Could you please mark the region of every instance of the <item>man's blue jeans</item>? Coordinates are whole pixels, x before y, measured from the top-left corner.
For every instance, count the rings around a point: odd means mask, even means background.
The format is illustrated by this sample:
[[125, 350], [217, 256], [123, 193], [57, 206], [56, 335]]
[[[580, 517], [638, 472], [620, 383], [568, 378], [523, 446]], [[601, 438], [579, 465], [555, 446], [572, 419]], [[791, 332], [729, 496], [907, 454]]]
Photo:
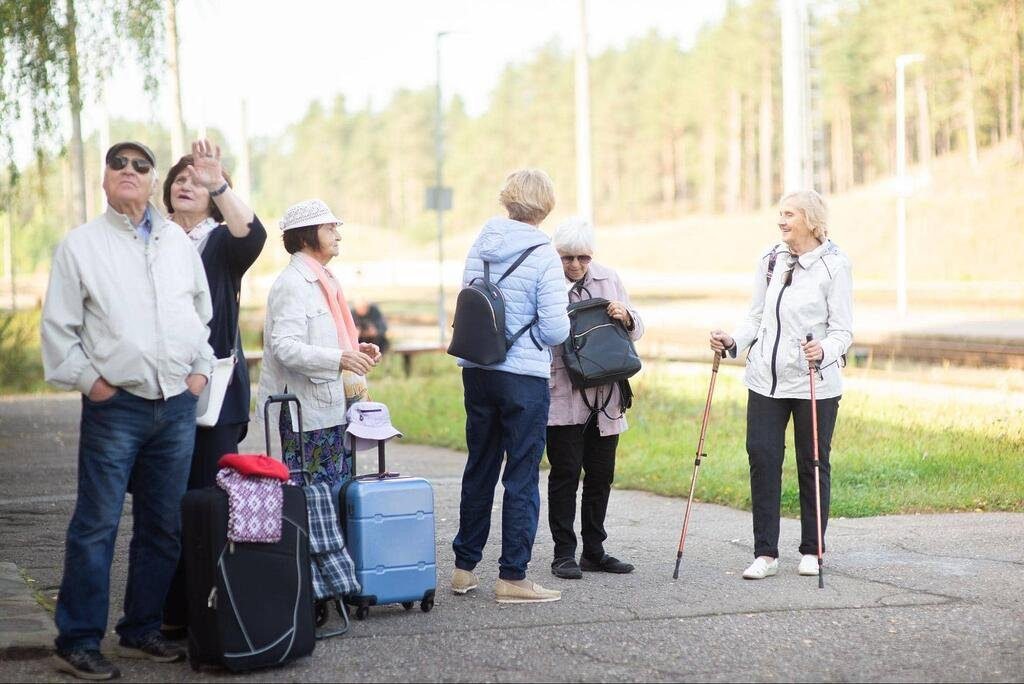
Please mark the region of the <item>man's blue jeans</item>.
[[499, 577], [508, 580], [524, 580], [538, 525], [540, 502], [538, 483], [540, 461], [544, 452], [550, 399], [547, 379], [466, 367], [463, 374], [468, 456], [462, 482], [459, 531], [453, 543], [456, 568], [472, 571], [479, 562], [489, 534], [492, 504], [503, 458], [507, 457], [502, 480], [504, 491], [502, 517], [502, 554], [499, 560]]
[[196, 398], [189, 390], [167, 400], [146, 400], [120, 389], [112, 399], [96, 403], [83, 396], [80, 435], [77, 502], [66, 536], [64, 575], [59, 594], [55, 618], [59, 634], [55, 644], [59, 650], [98, 649], [106, 629], [109, 609], [110, 571], [117, 532], [129, 478], [133, 488], [132, 508], [133, 524], [123, 616], [116, 629], [122, 641], [131, 643], [160, 628], [163, 604], [180, 552], [180, 502], [185, 492], [194, 441]]

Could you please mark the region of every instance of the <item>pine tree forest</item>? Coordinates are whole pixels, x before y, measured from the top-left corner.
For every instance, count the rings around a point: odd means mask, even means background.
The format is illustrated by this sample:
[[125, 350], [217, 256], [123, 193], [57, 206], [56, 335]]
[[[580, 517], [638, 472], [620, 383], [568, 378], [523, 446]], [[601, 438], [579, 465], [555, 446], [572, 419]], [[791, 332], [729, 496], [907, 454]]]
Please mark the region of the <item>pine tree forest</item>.
[[[687, 50], [676, 37], [655, 32], [591, 56], [590, 70], [595, 219], [604, 225], [671, 219], [689, 214], [743, 211], [771, 206], [782, 190], [782, 100], [779, 4], [771, 0], [731, 1], [721, 22], [704, 27]], [[922, 53], [926, 59], [907, 71], [907, 123], [909, 163], [926, 165], [939, 155], [962, 154], [966, 168], [977, 163], [979, 149], [1012, 139], [1021, 145], [1021, 0], [845, 0], [811, 3], [811, 78], [820, 166], [816, 172], [823, 192], [836, 193], [892, 176], [895, 166], [895, 58], [904, 53]], [[342, 98], [314, 103], [282, 136], [251, 139], [252, 199], [260, 214], [272, 220], [293, 200], [320, 196], [352, 223], [393, 228], [424, 241], [433, 235], [435, 215], [424, 207], [425, 189], [434, 184], [434, 89], [396, 91], [383, 108], [368, 108]], [[496, 193], [506, 173], [519, 166], [547, 169], [558, 187], [560, 205], [575, 205], [573, 53], [555, 41], [539, 49], [528, 62], [508, 65], [497, 79], [486, 111], [472, 117], [457, 96], [444, 101], [445, 183], [454, 189], [453, 209], [446, 220], [455, 231], [471, 230], [497, 211]], [[44, 266], [53, 247], [69, 226], [67, 153], [44, 153], [35, 164], [23, 169], [17, 186], [18, 268], [23, 272]], [[158, 158], [167, 159], [169, 134], [155, 125], [118, 119], [111, 124], [111, 139], [140, 136], [153, 141]], [[99, 142], [86, 140], [89, 207], [98, 203]], [[229, 166], [237, 157], [227, 150]]]

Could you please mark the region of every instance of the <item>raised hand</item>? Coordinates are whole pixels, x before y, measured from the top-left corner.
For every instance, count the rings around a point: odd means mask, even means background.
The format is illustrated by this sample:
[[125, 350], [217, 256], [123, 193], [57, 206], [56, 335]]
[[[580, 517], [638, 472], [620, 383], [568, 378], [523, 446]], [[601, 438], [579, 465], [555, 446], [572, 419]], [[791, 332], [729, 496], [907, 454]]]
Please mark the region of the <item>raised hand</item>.
[[193, 163], [186, 168], [193, 183], [201, 186], [212, 192], [223, 186], [226, 181], [223, 175], [223, 169], [221, 163], [221, 149], [205, 138], [192, 143], [192, 149]]

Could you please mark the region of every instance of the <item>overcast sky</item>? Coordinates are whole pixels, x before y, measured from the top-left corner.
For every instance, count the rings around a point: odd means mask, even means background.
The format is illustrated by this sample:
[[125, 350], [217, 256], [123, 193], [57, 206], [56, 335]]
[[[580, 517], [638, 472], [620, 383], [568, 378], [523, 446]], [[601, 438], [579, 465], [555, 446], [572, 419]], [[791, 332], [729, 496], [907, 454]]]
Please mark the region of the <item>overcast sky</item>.
[[[189, 127], [216, 126], [234, 137], [239, 134], [242, 97], [248, 99], [250, 135], [276, 134], [301, 116], [312, 100], [329, 101], [342, 92], [352, 106], [382, 107], [395, 89], [431, 86], [435, 79], [435, 36], [438, 31], [454, 31], [442, 39], [442, 82], [446, 96], [457, 93], [464, 97], [472, 114], [483, 110], [505, 64], [529, 60], [539, 47], [556, 38], [566, 50], [576, 48], [579, 0], [177, 0], [184, 115]], [[688, 46], [701, 26], [720, 17], [725, 0], [587, 0], [591, 55], [656, 29]], [[87, 135], [97, 127], [105, 107], [112, 116], [168, 121], [167, 87], [154, 104], [141, 90], [141, 74], [129, 63], [113, 74], [101, 103], [87, 103], [83, 125]]]

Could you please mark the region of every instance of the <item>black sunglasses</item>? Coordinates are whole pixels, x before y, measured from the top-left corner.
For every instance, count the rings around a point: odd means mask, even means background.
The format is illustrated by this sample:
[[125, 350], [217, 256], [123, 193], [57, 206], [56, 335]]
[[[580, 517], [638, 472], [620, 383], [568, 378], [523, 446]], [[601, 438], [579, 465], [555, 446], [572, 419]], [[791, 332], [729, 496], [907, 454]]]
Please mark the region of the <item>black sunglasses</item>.
[[589, 264], [592, 260], [592, 256], [588, 255], [564, 255], [560, 257], [563, 263], [568, 264], [574, 260], [578, 261], [581, 265], [585, 265]]
[[108, 160], [107, 164], [112, 170], [119, 171], [125, 168], [130, 161], [132, 166], [136, 172], [143, 175], [148, 173], [152, 169], [152, 165], [148, 160], [142, 159], [130, 159], [124, 156], [114, 156]]

